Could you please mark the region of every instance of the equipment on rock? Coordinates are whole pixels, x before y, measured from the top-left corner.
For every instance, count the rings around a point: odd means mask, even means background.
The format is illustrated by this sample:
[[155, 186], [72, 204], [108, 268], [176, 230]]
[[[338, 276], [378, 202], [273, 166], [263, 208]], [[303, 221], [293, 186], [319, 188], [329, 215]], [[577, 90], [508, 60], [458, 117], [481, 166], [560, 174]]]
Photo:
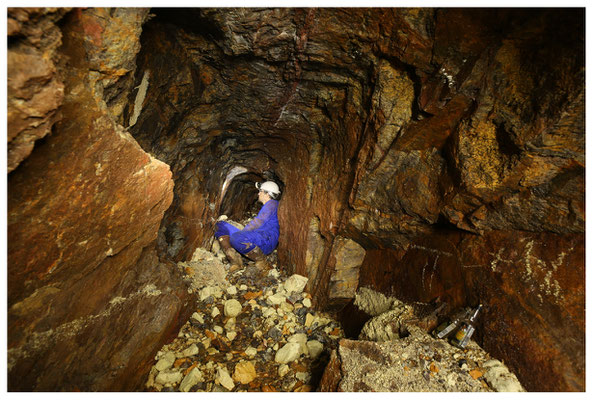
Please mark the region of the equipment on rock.
[[280, 190], [278, 185], [274, 182], [270, 181], [267, 181], [263, 183], [255, 183], [256, 188], [269, 194], [272, 199], [276, 199], [280, 194]]
[[457, 312], [452, 319], [447, 320], [441, 324], [433, 331], [433, 335], [435, 338], [442, 339], [446, 338], [457, 328], [461, 321], [465, 319], [469, 313], [469, 310], [463, 310]]
[[224, 253], [231, 265], [231, 269], [237, 269], [243, 266], [243, 261], [241, 256], [232, 246], [230, 242], [230, 235], [224, 235], [219, 237], [219, 242]]
[[475, 331], [475, 322], [480, 311], [482, 307], [482, 304], [480, 304], [471, 315], [469, 319], [465, 319], [458, 330], [455, 335], [451, 340], [451, 344], [459, 348], [464, 349], [467, 345], [472, 336]]

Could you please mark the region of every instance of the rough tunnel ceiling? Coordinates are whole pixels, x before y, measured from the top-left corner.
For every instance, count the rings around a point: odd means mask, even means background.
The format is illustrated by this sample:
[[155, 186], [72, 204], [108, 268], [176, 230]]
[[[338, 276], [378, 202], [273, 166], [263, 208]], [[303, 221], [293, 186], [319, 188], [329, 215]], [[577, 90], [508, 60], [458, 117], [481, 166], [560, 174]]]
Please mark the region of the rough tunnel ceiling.
[[[286, 184], [279, 213], [282, 230], [277, 260], [287, 269], [310, 277], [310, 288], [318, 306], [347, 307], [353, 287], [369, 286], [410, 301], [428, 302], [438, 296], [454, 305], [486, 303], [478, 338], [486, 349], [513, 368], [529, 390], [584, 390], [584, 10], [575, 9], [246, 9], [152, 10], [153, 18], [143, 9], [21, 10], [11, 18], [9, 46], [9, 74], [27, 73], [9, 81], [9, 127], [9, 157], [15, 168], [9, 175], [9, 305], [20, 303], [37, 290], [55, 305], [77, 300], [77, 317], [89, 317], [108, 309], [111, 290], [133, 299], [147, 284], [159, 288], [151, 298], [164, 316], [151, 339], [158, 343], [173, 328], [188, 294], [170, 289], [177, 279], [169, 266], [155, 267], [154, 242], [160, 220], [158, 244], [163, 262], [188, 260], [196, 248], [210, 243], [225, 174], [235, 165], [246, 165], [256, 175], [272, 168]], [[67, 312], [19, 313], [9, 310], [11, 346], [30, 340], [40, 317], [48, 329], [56, 329], [72, 318]], [[19, 376], [36, 375], [41, 389], [61, 386], [46, 366], [61, 362], [65, 354], [39, 352], [36, 371], [27, 357], [18, 360], [10, 374], [13, 387], [30, 388]], [[90, 207], [82, 220], [94, 229], [73, 230], [65, 206], [45, 199], [72, 198], [71, 186], [39, 187], [57, 174], [63, 179], [65, 172], [82, 180], [75, 200]], [[96, 278], [98, 293], [83, 299], [65, 288], [90, 284], [79, 273], [76, 243], [95, 243], [83, 253], [94, 262], [96, 275], [109, 270], [109, 279]], [[151, 157], [141, 152], [124, 131], [145, 71], [151, 71], [142, 111], [129, 131]], [[30, 112], [44, 121], [31, 137], [29, 114], [10, 113], [30, 91], [48, 99], [39, 110], [33, 101]], [[56, 239], [51, 227], [32, 235], [36, 216], [30, 211], [45, 204], [43, 212], [69, 231]], [[113, 387], [118, 378], [136, 373], [130, 365], [108, 379], [95, 376], [95, 387]], [[124, 166], [116, 151], [96, 152], [122, 142], [134, 166]], [[150, 210], [147, 224], [126, 225], [120, 217], [144, 215]], [[137, 183], [145, 197], [131, 203], [126, 189]], [[133, 316], [153, 313], [129, 302], [124, 305]], [[103, 332], [111, 341], [110, 326], [125, 330], [120, 321], [106, 320]], [[122, 355], [116, 351], [92, 362], [109, 365]], [[76, 380], [77, 364], [69, 360], [62, 374]], [[51, 125], [53, 133], [27, 157], [35, 139], [48, 133]], [[32, 63], [43, 66], [43, 80], [24, 67]], [[362, 263], [344, 263], [350, 250], [364, 257]], [[29, 253], [46, 255], [31, 267]], [[169, 164], [175, 187], [163, 167], [156, 159]], [[118, 233], [116, 247], [107, 235], [110, 229]], [[66, 348], [75, 352], [74, 343], [60, 337]], [[152, 359], [148, 348], [137, 359]], [[145, 175], [135, 175], [139, 165], [145, 165]], [[73, 155], [65, 165], [59, 154]], [[106, 230], [97, 241], [88, 232], [97, 233]], [[142, 331], [147, 322], [133, 321]]]

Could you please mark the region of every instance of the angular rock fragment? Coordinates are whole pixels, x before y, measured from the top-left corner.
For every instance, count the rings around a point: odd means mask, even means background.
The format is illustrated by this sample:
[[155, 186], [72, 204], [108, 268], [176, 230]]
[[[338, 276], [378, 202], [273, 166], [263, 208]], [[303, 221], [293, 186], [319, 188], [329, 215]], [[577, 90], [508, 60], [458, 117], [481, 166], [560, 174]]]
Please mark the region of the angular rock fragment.
[[202, 301], [207, 298], [207, 297], [212, 296], [216, 298], [221, 297], [223, 293], [221, 288], [218, 286], [206, 286], [201, 289], [199, 293], [200, 299]]
[[171, 367], [175, 361], [176, 357], [175, 356], [172, 352], [168, 352], [162, 356], [156, 364], [155, 366], [158, 371], [163, 371]]
[[309, 340], [311, 341], [307, 341], [306, 345], [308, 350], [309, 357], [313, 359], [317, 358], [322, 352], [323, 350], [323, 344], [316, 340]]
[[245, 351], [245, 354], [250, 357], [254, 357], [257, 353], [257, 349], [256, 349], [253, 347], [249, 346]]
[[510, 372], [506, 366], [497, 360], [489, 360], [482, 365], [486, 370], [484, 377], [489, 384], [498, 392], [523, 392], [525, 391], [521, 384], [518, 380], [515, 375]]
[[186, 357], [190, 357], [198, 354], [199, 353], [199, 349], [197, 345], [196, 344], [192, 344], [191, 346], [184, 350], [183, 350], [182, 354]]
[[407, 327], [406, 323], [412, 316], [412, 308], [399, 302], [399, 304], [395, 309], [385, 312], [368, 321], [365, 324], [359, 336], [359, 338], [366, 340], [379, 341], [386, 341], [398, 339], [406, 333]]
[[281, 348], [277, 352], [274, 359], [276, 363], [280, 363], [285, 364], [293, 361], [297, 359], [301, 354], [301, 343], [292, 342], [286, 344]]
[[182, 392], [188, 392], [192, 387], [198, 383], [203, 381], [203, 375], [201, 371], [197, 368], [193, 368], [183, 379], [178, 389]]
[[308, 278], [297, 274], [295, 274], [290, 277], [284, 282], [284, 287], [287, 293], [291, 293], [295, 292], [299, 293], [303, 291], [308, 281]]
[[353, 304], [371, 316], [377, 316], [389, 310], [393, 302], [393, 299], [387, 297], [381, 293], [365, 287], [358, 288]]
[[235, 369], [233, 375], [233, 379], [243, 384], [247, 384], [254, 380], [257, 376], [255, 368], [252, 362], [248, 361], [243, 361], [236, 364]]
[[335, 240], [334, 248], [335, 268], [330, 278], [329, 287], [329, 302], [333, 305], [345, 304], [354, 297], [359, 283], [359, 271], [366, 253], [365, 249], [356, 242], [350, 239], [339, 236]]
[[290, 370], [289, 366], [287, 364], [283, 364], [278, 367], [278, 374], [280, 377], [284, 377]]
[[268, 301], [272, 304], [275, 305], [279, 305], [285, 302], [286, 301], [286, 297], [281, 294], [278, 294], [278, 293], [268, 297]]
[[216, 379], [219, 383], [222, 386], [228, 390], [232, 390], [235, 386], [233, 381], [231, 377], [225, 368], [217, 367]]
[[162, 385], [174, 385], [178, 383], [182, 380], [183, 376], [181, 372], [177, 371], [162, 371], [155, 377], [155, 382]]

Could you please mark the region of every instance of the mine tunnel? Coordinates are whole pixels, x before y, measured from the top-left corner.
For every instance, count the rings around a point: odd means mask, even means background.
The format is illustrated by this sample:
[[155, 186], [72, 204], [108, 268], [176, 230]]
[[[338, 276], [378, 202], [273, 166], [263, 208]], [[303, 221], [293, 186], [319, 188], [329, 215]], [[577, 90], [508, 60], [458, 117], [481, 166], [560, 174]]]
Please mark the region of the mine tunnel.
[[[585, 391], [584, 134], [584, 9], [397, 8], [8, 8], [7, 13], [7, 347], [8, 391], [189, 391], [204, 390], [241, 391], [417, 391], [462, 390], [493, 391], [486, 362], [469, 365], [470, 354], [481, 351], [518, 379], [525, 391]], [[203, 273], [195, 254], [219, 260], [224, 271], [229, 263], [215, 255], [215, 224], [222, 214], [235, 221], [246, 221], [259, 211], [257, 183], [271, 180], [280, 185], [278, 246], [269, 257], [278, 280], [296, 277], [307, 283], [293, 296], [285, 280], [280, 304], [264, 303], [281, 295], [264, 286], [261, 293], [247, 285], [213, 296], [202, 296], [205, 289], [191, 286], [187, 275]], [[256, 331], [248, 339], [254, 354], [232, 348], [246, 334], [236, 328], [230, 340], [226, 301], [238, 290], [241, 310], [236, 324], [256, 322], [265, 316], [245, 316], [247, 308], [275, 314], [274, 324], [302, 309], [307, 330]], [[429, 332], [458, 310], [482, 304], [470, 349], [457, 350], [446, 340], [430, 340]], [[292, 336], [323, 344], [323, 354], [310, 373], [300, 370], [306, 357], [274, 364]], [[417, 320], [388, 340], [360, 336], [398, 310], [412, 310]], [[209, 349], [194, 341], [195, 352], [175, 347], [175, 340], [187, 340], [190, 331], [208, 335]], [[333, 337], [332, 348], [310, 332], [321, 312], [333, 321], [321, 334]], [[356, 300], [366, 292], [389, 304], [375, 315]], [[214, 357], [212, 383], [186, 384], [188, 376], [205, 381], [207, 357]], [[277, 372], [283, 384], [265, 382], [263, 371]], [[421, 386], [405, 385], [403, 377], [417, 372]], [[162, 371], [169, 373], [172, 381], [148, 385]], [[198, 307], [219, 306], [220, 313], [196, 311]], [[414, 355], [402, 346], [424, 343]], [[460, 369], [452, 378], [442, 373], [453, 367]], [[371, 380], [355, 368], [362, 363]], [[219, 320], [218, 330], [204, 324]]]

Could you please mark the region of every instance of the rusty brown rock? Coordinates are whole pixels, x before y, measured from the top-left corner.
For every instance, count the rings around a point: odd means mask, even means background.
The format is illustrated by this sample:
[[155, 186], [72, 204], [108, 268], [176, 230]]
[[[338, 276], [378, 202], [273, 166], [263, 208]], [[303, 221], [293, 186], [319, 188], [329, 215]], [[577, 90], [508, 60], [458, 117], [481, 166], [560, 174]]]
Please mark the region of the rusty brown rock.
[[261, 296], [263, 293], [261, 290], [257, 292], [248, 292], [243, 295], [243, 296], [245, 300], [249, 300], [254, 299]]
[[526, 388], [554, 391], [581, 391], [585, 388], [584, 375], [585, 368], [584, 351], [585, 321], [584, 316], [584, 235], [531, 234], [527, 233], [491, 232], [482, 238], [468, 237], [460, 243], [465, 281], [468, 288], [468, 301], [474, 304], [482, 300], [487, 307], [482, 320], [484, 348], [510, 365]]
[[344, 304], [354, 298], [359, 282], [359, 270], [365, 256], [365, 252], [364, 248], [354, 241], [341, 237], [337, 237], [334, 246], [334, 263], [335, 267], [330, 279], [329, 296], [329, 302], [332, 304]]
[[[136, 99], [143, 108], [130, 132], [144, 149], [169, 165], [175, 184], [172, 206], [166, 211], [158, 233], [159, 255], [176, 261], [189, 259], [196, 247], [209, 243], [219, 213], [248, 214], [256, 193], [252, 182], [263, 180], [272, 168], [285, 184], [279, 210], [281, 234], [277, 260], [292, 272], [307, 276], [316, 307], [328, 306], [338, 237], [354, 240], [367, 251], [358, 280], [411, 301], [429, 301], [441, 294], [456, 304], [500, 297], [500, 315], [487, 330], [500, 341], [486, 346], [518, 349], [509, 362], [523, 380], [540, 360], [529, 354], [544, 354], [559, 367], [540, 368], [525, 382], [529, 390], [579, 390], [583, 376], [580, 362], [566, 367], [565, 353], [580, 360], [583, 343], [580, 325], [584, 294], [573, 274], [557, 280], [561, 293], [572, 290], [564, 301], [539, 304], [518, 301], [527, 293], [546, 299], [556, 288], [553, 277], [565, 270], [536, 270], [533, 281], [527, 278], [528, 265], [523, 261], [519, 276], [484, 270], [499, 254], [512, 260], [507, 243], [518, 241], [518, 251], [526, 254], [525, 243], [558, 239], [564, 250], [539, 256], [548, 266], [584, 235], [584, 10], [332, 8], [284, 9], [156, 9], [154, 18], [145, 20], [146, 10], [75, 9], [61, 26], [66, 37], [63, 55], [98, 72], [63, 78], [80, 84], [67, 86], [83, 97], [81, 112], [92, 99], [97, 123], [75, 119], [55, 124], [57, 136], [77, 129], [83, 134], [71, 136], [75, 146], [88, 131], [115, 132], [97, 110], [108, 110], [110, 119], [123, 119], [136, 113]], [[37, 57], [47, 43], [60, 43], [55, 21], [63, 15], [53, 9], [14, 9], [9, 12], [8, 31]], [[8, 296], [33, 295], [31, 303], [42, 304], [62, 289], [48, 284], [24, 288], [25, 274], [51, 271], [52, 261], [81, 256], [65, 234], [52, 246], [32, 255], [33, 265], [13, 273], [18, 283]], [[55, 91], [44, 93], [42, 135], [52, 123], [59, 100]], [[104, 237], [94, 236], [89, 222], [83, 236], [95, 239], [88, 263], [98, 265], [91, 255], [110, 248]], [[75, 205], [85, 205], [73, 195], [92, 191], [96, 180], [70, 189]], [[535, 326], [530, 338], [523, 323], [508, 322], [524, 311]], [[122, 233], [113, 240], [123, 246], [133, 231], [117, 218]], [[51, 81], [54, 58], [50, 55], [38, 76]], [[226, 175], [238, 166], [246, 169], [223, 190]], [[573, 346], [557, 326], [576, 326]], [[45, 176], [65, 162], [37, 165]], [[36, 241], [47, 240], [53, 228], [37, 230]], [[11, 129], [27, 126], [22, 114], [11, 123]], [[146, 99], [135, 98], [148, 75]], [[100, 175], [107, 167], [103, 161], [91, 159]], [[575, 274], [585, 270], [581, 259], [575, 256]], [[68, 98], [62, 114], [69, 118], [73, 108]], [[50, 134], [39, 150], [46, 148], [55, 143]], [[101, 151], [110, 149], [100, 140], [92, 143]], [[154, 235], [146, 233], [138, 242], [149, 243]], [[69, 41], [79, 40], [80, 47], [73, 53]], [[156, 218], [146, 222], [151, 232], [158, 223]], [[75, 154], [64, 150], [63, 158], [76, 160]], [[39, 94], [49, 86], [32, 85]], [[131, 250], [124, 264], [138, 256]], [[32, 226], [44, 224], [30, 217]], [[546, 328], [554, 332], [542, 340]], [[55, 215], [68, 212], [63, 206]], [[499, 245], [491, 238], [501, 236]]]
[[[273, 386], [269, 385], [264, 385], [261, 387], [261, 391], [264, 392], [277, 392], [277, 391]], [[256, 384], [253, 385], [256, 387], [258, 387], [254, 385]]]
[[[176, 330], [188, 312], [182, 306], [187, 296], [185, 285], [176, 269], [161, 263], [155, 253], [154, 245], [162, 215], [171, 203], [173, 184], [169, 167], [143, 151], [131, 136], [115, 123], [98, 104], [85, 82], [88, 72], [82, 58], [70, 57], [67, 65], [60, 65], [60, 72], [64, 78], [66, 96], [60, 109], [61, 119], [54, 125], [52, 134], [9, 175], [8, 206], [8, 345], [9, 359], [8, 384], [11, 391], [34, 390], [42, 391], [65, 390], [134, 390], [140, 386], [156, 351]], [[70, 56], [80, 54], [81, 47], [68, 20], [62, 51]]]
[[257, 376], [257, 374], [254, 365], [249, 361], [241, 361], [235, 365], [235, 368], [232, 376], [233, 380], [240, 382], [242, 384], [247, 384], [253, 381]]
[[211, 345], [221, 352], [225, 353], [230, 351], [229, 343], [223, 337], [219, 336], [212, 339]]
[[299, 382], [300, 383], [296, 385], [299, 386], [294, 388], [294, 392], [309, 392], [313, 391], [313, 387], [311, 385], [303, 384]]
[[[77, 311], [88, 307], [88, 303], [95, 301], [93, 290], [104, 276], [93, 274], [79, 284], [73, 285], [72, 291], [64, 289], [44, 299], [50, 306], [41, 321], [32, 329], [27, 326], [19, 332], [15, 324], [9, 324], [9, 361], [8, 382], [10, 391], [94, 391], [117, 390], [122, 391], [137, 390], [142, 387], [143, 379], [152, 366], [154, 355], [161, 345], [175, 337], [179, 326], [177, 320], [187, 318], [187, 312], [183, 310], [185, 292], [179, 289], [183, 284], [181, 278], [166, 272], [170, 266], [160, 265], [154, 251], [145, 251], [134, 266], [134, 270], [141, 271], [143, 276], [139, 281], [129, 270], [124, 274], [125, 278], [113, 289], [118, 296], [112, 297], [110, 302], [101, 308], [100, 303], [95, 314], [82, 314], [78, 319], [68, 320], [61, 316], [60, 309]], [[117, 273], [120, 261], [126, 262], [122, 253], [101, 264], [103, 270]], [[26, 309], [31, 304], [23, 302], [9, 310], [9, 322], [16, 321], [15, 312], [39, 312], [39, 308]], [[13, 344], [18, 333], [23, 335], [18, 345]], [[28, 315], [19, 315], [20, 322]]]
[[57, 108], [61, 105], [64, 95], [64, 84], [56, 72], [55, 63], [58, 54], [56, 50], [61, 43], [61, 34], [54, 22], [63, 16], [67, 9], [49, 9], [13, 8], [8, 10], [8, 35], [12, 40], [7, 50], [7, 103], [8, 107], [7, 118], [8, 127], [7, 132], [7, 173], [13, 171], [33, 150], [35, 142], [48, 134], [57, 118]]
[[89, 85], [100, 106], [104, 104], [113, 120], [126, 127], [130, 126], [129, 121], [124, 121], [123, 116], [124, 109], [129, 102], [128, 97], [132, 91], [133, 77], [136, 67], [136, 56], [140, 49], [140, 37], [142, 24], [148, 18], [149, 8], [126, 8], [88, 8], [75, 10], [78, 29], [83, 30], [81, 35], [89, 70]]
[[[584, 249], [583, 235], [569, 236], [546, 233], [507, 232], [495, 231], [479, 236], [452, 231], [435, 233], [415, 242], [404, 254], [378, 250], [369, 253], [361, 269], [360, 284], [376, 288], [385, 293], [397, 293], [398, 297], [407, 301], [429, 302], [439, 297], [453, 308], [465, 305], [484, 304], [484, 311], [478, 321], [476, 339], [494, 356], [505, 360], [527, 389], [579, 391], [584, 387]], [[383, 277], [379, 282], [376, 276]]]
[[483, 376], [483, 371], [479, 369], [474, 369], [470, 371], [469, 372], [470, 376], [472, 376], [472, 378], [476, 379], [476, 380]]
[[341, 362], [337, 350], [332, 350], [329, 362], [324, 370], [318, 389], [318, 391], [323, 392], [336, 392], [338, 388], [339, 383], [342, 378]]
[[[339, 236], [356, 241], [367, 250], [358, 285], [369, 283], [409, 301], [430, 301], [442, 294], [460, 306], [484, 286], [467, 286], [468, 269], [459, 261], [464, 249], [459, 246], [467, 231], [478, 234], [504, 230], [512, 237], [523, 237], [521, 231], [579, 235], [584, 231], [583, 25], [581, 12], [542, 10], [532, 14], [523, 10], [429, 9], [333, 9], [233, 10], [192, 10], [191, 18], [211, 23], [211, 38], [192, 29], [188, 22], [178, 22], [183, 32], [170, 30], [175, 14], [147, 22], [146, 49], [138, 54], [142, 70], [151, 70], [158, 81], [166, 81], [173, 73], [176, 82], [165, 88], [149, 87], [145, 109], [133, 131], [142, 145], [170, 163], [177, 183], [175, 203], [164, 219], [162, 243], [172, 257], [182, 258], [209, 238], [216, 213], [232, 201], [215, 198], [227, 173], [236, 165], [247, 165], [248, 172], [230, 192], [235, 200], [250, 202], [249, 180], [261, 179], [263, 169], [274, 168], [286, 185], [279, 212], [281, 231], [278, 260], [309, 279], [308, 288], [317, 306], [329, 305], [333, 259]], [[511, 299], [529, 287], [529, 282], [517, 283]], [[278, 68], [268, 61], [281, 62], [287, 68]], [[496, 254], [502, 249], [493, 245], [488, 251]], [[535, 389], [543, 380], [538, 378], [529, 389]], [[180, 109], [192, 110], [175, 119]], [[503, 329], [502, 318], [493, 332]], [[213, 157], [203, 157], [206, 148]], [[241, 207], [228, 208], [239, 214]], [[521, 363], [528, 368], [527, 355]]]

